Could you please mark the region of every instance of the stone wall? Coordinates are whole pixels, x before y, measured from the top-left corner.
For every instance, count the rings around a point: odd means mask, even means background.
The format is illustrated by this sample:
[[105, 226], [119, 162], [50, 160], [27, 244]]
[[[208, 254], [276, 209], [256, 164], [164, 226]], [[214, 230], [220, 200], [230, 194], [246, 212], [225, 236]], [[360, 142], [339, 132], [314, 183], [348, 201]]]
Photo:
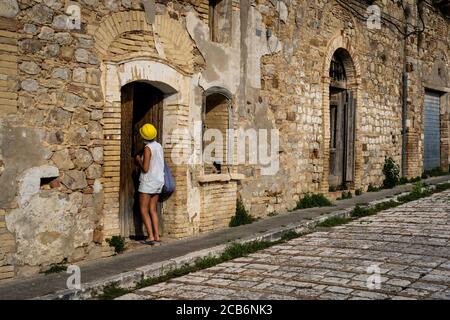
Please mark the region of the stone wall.
[[[256, 11], [262, 12], [263, 20], [279, 36], [283, 50], [279, 53], [265, 55], [262, 59], [261, 91], [246, 97], [243, 114], [250, 115], [240, 119], [241, 124], [252, 127], [264, 126], [279, 128], [281, 136], [281, 171], [274, 177], [259, 177], [257, 169], [241, 169], [247, 176], [240, 191], [248, 208], [258, 213], [283, 212], [294, 207], [297, 199], [306, 192], [328, 192], [328, 155], [329, 131], [328, 98], [328, 74], [330, 57], [339, 47], [349, 51], [355, 69], [350, 76], [355, 77], [354, 82], [357, 104], [357, 117], [355, 149], [356, 168], [354, 189], [366, 189], [369, 184], [381, 185], [383, 178], [382, 172], [385, 156], [391, 156], [400, 165], [402, 157], [402, 106], [403, 36], [392, 26], [383, 24], [381, 30], [369, 30], [365, 21], [361, 21], [336, 1], [286, 1], [288, 12], [286, 19], [282, 20], [282, 10], [277, 10], [272, 1], [262, 1], [255, 2]], [[413, 63], [413, 70], [409, 71], [407, 148], [408, 152], [407, 170], [408, 178], [422, 174], [423, 135], [422, 120], [423, 99], [425, 75], [439, 59], [441, 66], [441, 74], [448, 76], [449, 22], [430, 8], [426, 7], [423, 14], [427, 28], [421, 36], [411, 35], [406, 42], [407, 63]], [[402, 22], [404, 15], [400, 7], [388, 2], [383, 10]], [[420, 25], [417, 10], [412, 6], [410, 23]], [[445, 108], [443, 104], [442, 127], [447, 127]], [[441, 145], [444, 149], [447, 141], [443, 133]], [[450, 88], [447, 80], [443, 82], [440, 87]], [[286, 180], [290, 188], [283, 187]]]
[[[17, 79], [18, 67], [17, 26], [17, 22], [9, 18], [15, 15], [19, 9], [10, 7], [6, 12], [6, 17], [0, 17], [0, 111], [0, 115], [8, 115], [17, 113]], [[14, 267], [9, 264], [8, 257], [15, 251], [15, 240], [14, 236], [7, 228], [5, 219], [8, 206], [1, 205], [0, 208], [0, 280], [12, 277], [14, 276]], [[2, 145], [0, 156], [0, 176], [9, 174], [5, 167], [8, 156], [5, 153], [4, 147]], [[9, 190], [10, 184], [3, 184], [1, 193], [6, 194], [11, 194], [12, 190]], [[3, 140], [4, 130], [0, 130], [0, 140]], [[4, 127], [3, 119], [0, 119], [0, 129]], [[9, 179], [14, 180], [13, 174], [10, 174]], [[14, 186], [14, 181], [11, 185]]]
[[[164, 92], [164, 130], [163, 144], [177, 183], [177, 192], [163, 207], [164, 236], [179, 238], [227, 227], [239, 196], [252, 215], [262, 217], [275, 212], [282, 213], [294, 207], [297, 200], [307, 192], [328, 192], [329, 122], [329, 64], [336, 49], [345, 49], [350, 58], [347, 64], [349, 83], [357, 101], [354, 189], [381, 184], [384, 156], [392, 156], [400, 165], [402, 138], [402, 80], [404, 51], [409, 80], [408, 94], [407, 171], [409, 177], [420, 175], [422, 170], [423, 138], [422, 112], [425, 88], [446, 92], [449, 87], [449, 22], [427, 6], [417, 9], [412, 5], [409, 22], [420, 26], [419, 15], [423, 16], [427, 27], [421, 35], [410, 36], [405, 44], [398, 30], [383, 23], [382, 30], [371, 30], [349, 10], [333, 0], [232, 0], [230, 40], [225, 43], [210, 42], [209, 9], [205, 0], [156, 1], [156, 18], [153, 24], [148, 23], [140, 0], [105, 1], [97, 0], [64, 1], [60, 0], [0, 0], [0, 195], [0, 280], [44, 271], [54, 264], [101, 258], [113, 254], [104, 240], [122, 232], [119, 211], [121, 121], [121, 86], [134, 81], [147, 81]], [[280, 133], [280, 169], [275, 175], [263, 176], [258, 165], [234, 165], [227, 174], [204, 176], [203, 166], [193, 163], [178, 164], [184, 150], [192, 150], [195, 138], [183, 139], [185, 128], [192, 134], [196, 122], [202, 119], [204, 92], [212, 88], [221, 88], [232, 96], [232, 128], [278, 129]], [[442, 96], [442, 167], [447, 166], [450, 155], [448, 145], [448, 110], [449, 94]], [[401, 21], [405, 18], [401, 8], [387, 1], [383, 10]], [[80, 26], [68, 20], [68, 6], [75, 3], [80, 7]], [[202, 154], [199, 146], [194, 152]]]

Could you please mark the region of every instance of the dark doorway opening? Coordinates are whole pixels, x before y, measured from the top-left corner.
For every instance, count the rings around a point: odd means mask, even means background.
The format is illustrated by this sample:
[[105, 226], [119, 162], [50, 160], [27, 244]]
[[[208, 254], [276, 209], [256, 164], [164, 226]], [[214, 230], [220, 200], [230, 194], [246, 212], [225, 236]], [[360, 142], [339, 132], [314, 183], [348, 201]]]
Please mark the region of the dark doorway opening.
[[[150, 123], [154, 125], [158, 131], [157, 141], [162, 144], [163, 112], [163, 104], [164, 94], [158, 89], [149, 84], [141, 82], [133, 82], [122, 87], [121, 94], [122, 107], [121, 112], [121, 157], [120, 180], [120, 198], [119, 196], [120, 208], [121, 230], [123, 236], [136, 239], [140, 239], [146, 237], [146, 232], [142, 222], [141, 215], [139, 209], [139, 194], [138, 192], [140, 169], [135, 163], [135, 158], [137, 154], [142, 155], [144, 148], [144, 141], [139, 133], [139, 128], [146, 123]], [[162, 220], [160, 215], [160, 229], [162, 229]], [[159, 215], [162, 208], [158, 208]]]

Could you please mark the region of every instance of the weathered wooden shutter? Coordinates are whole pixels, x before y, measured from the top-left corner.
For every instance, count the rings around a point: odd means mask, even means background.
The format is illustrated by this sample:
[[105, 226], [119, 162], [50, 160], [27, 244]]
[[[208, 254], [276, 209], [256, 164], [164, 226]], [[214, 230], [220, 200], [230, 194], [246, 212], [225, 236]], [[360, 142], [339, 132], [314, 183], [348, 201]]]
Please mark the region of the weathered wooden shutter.
[[127, 85], [122, 88], [121, 125], [121, 140], [120, 189], [119, 201], [120, 205], [121, 228], [121, 232], [124, 237], [129, 237], [132, 229], [133, 217], [133, 206], [134, 200], [132, 196], [134, 189], [133, 182], [131, 178], [133, 170], [132, 149], [133, 145], [132, 138], [133, 140], [132, 130], [134, 95], [134, 85]]
[[343, 179], [344, 179], [345, 153], [345, 119], [346, 97], [345, 92], [338, 93], [338, 102], [336, 120], [336, 133], [335, 131], [336, 139], [335, 164], [335, 175], [339, 177], [337, 181], [338, 185], [342, 185], [344, 183]]
[[353, 91], [347, 91], [346, 102], [346, 125], [345, 123], [346, 129], [345, 141], [346, 145], [346, 154], [345, 156], [346, 160], [345, 177], [347, 182], [351, 182], [354, 181], [354, 176], [355, 162], [354, 158], [355, 140], [355, 130], [356, 108], [356, 102], [353, 95]]

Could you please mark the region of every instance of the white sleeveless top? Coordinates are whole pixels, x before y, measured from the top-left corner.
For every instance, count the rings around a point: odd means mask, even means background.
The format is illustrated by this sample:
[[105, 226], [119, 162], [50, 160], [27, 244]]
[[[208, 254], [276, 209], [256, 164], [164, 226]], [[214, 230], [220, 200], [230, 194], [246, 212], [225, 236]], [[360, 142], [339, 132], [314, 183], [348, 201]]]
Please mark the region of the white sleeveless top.
[[151, 184], [150, 185], [156, 188], [161, 188], [164, 184], [164, 161], [163, 148], [158, 142], [154, 141], [153, 142], [147, 143], [145, 147], [150, 148], [151, 152], [151, 157], [150, 162], [149, 169], [147, 173], [141, 171], [140, 177], [140, 181], [147, 185]]

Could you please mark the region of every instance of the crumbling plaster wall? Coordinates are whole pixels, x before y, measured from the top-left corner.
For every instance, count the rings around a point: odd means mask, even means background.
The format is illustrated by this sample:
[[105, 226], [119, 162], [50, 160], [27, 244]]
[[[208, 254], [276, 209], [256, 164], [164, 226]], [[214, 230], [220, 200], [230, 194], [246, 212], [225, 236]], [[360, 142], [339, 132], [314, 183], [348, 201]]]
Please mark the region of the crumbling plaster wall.
[[[206, 68], [199, 76], [198, 84], [205, 91], [212, 87], [219, 87], [227, 89], [233, 96], [234, 128], [271, 129], [275, 127], [270, 118], [270, 111], [267, 106], [259, 105], [255, 108], [247, 109], [258, 98], [261, 87], [261, 60], [263, 56], [281, 51], [282, 45], [275, 33], [271, 38], [266, 37], [267, 28], [261, 13], [253, 1], [240, 1], [240, 11], [233, 10], [232, 17], [232, 35], [230, 44], [216, 43], [209, 41], [209, 26], [195, 12], [189, 12], [186, 16], [187, 29], [206, 61]], [[256, 121], [244, 121], [249, 113], [256, 116]], [[265, 184], [273, 185], [273, 177], [265, 179], [259, 176], [260, 180], [266, 180]], [[248, 196], [245, 191], [242, 195], [246, 202], [255, 195]], [[193, 118], [194, 122], [201, 120], [201, 114], [197, 113]], [[283, 178], [279, 175], [279, 185], [275, 187], [280, 191]], [[201, 97], [196, 98], [201, 102]], [[255, 213], [259, 212], [257, 207]], [[283, 15], [288, 13], [283, 11]], [[200, 94], [201, 90], [196, 92]]]
[[[205, 185], [197, 183], [199, 178], [203, 173], [202, 165], [198, 165], [202, 159], [202, 144], [201, 137], [194, 136], [201, 133], [201, 124], [205, 91], [213, 87], [219, 87], [228, 90], [232, 95], [236, 94], [241, 82], [241, 74], [235, 70], [240, 70], [240, 61], [241, 57], [240, 46], [240, 16], [239, 11], [233, 10], [231, 16], [232, 21], [231, 30], [231, 43], [216, 43], [211, 41], [209, 27], [206, 20], [200, 18], [197, 12], [190, 10], [186, 15], [186, 28], [205, 61], [205, 68], [193, 77], [191, 90], [192, 94], [190, 110], [190, 133], [194, 134], [193, 141], [194, 146], [193, 151], [194, 155], [193, 162], [189, 167], [188, 176], [188, 202], [189, 222], [192, 227], [192, 234], [208, 231], [223, 227], [224, 223], [212, 223], [206, 229], [203, 222], [209, 217], [217, 214], [216, 210], [211, 211], [207, 205], [211, 203], [218, 203], [216, 199], [205, 200], [205, 191], [209, 190], [217, 185], [223, 186], [214, 181]], [[223, 208], [226, 216], [233, 215], [235, 202]], [[223, 188], [223, 192], [227, 193], [229, 197], [236, 198], [236, 189]]]

